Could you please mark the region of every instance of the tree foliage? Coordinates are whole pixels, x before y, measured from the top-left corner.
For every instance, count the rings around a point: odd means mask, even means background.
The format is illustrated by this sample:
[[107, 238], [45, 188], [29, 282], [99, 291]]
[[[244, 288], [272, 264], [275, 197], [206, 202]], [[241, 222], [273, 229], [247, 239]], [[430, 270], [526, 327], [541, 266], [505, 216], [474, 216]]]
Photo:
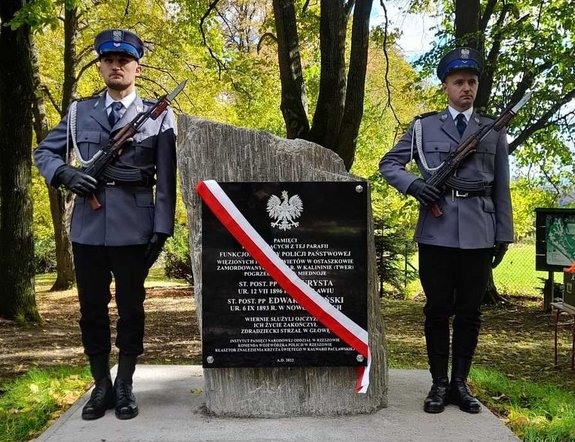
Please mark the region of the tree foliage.
[[413, 116], [427, 110], [424, 104], [427, 92], [425, 88], [413, 87], [416, 77], [416, 72], [404, 59], [393, 42], [393, 37], [384, 45], [385, 29], [377, 28], [372, 31], [367, 74], [364, 115], [358, 137], [356, 156], [352, 171], [356, 175], [367, 178], [370, 182], [373, 213], [376, 230], [376, 250], [380, 281], [384, 281], [380, 287], [381, 294], [405, 294], [405, 283], [415, 278], [415, 273], [409, 269], [405, 273], [405, 262], [415, 251], [412, 235], [417, 220], [418, 204], [413, 198], [407, 198], [385, 183], [378, 171], [378, 165], [381, 158], [397, 141], [406, 129]]
[[[233, 62], [248, 60], [242, 55], [274, 43], [274, 47], [269, 53], [276, 52], [281, 88], [281, 108], [287, 137], [307, 139], [333, 150], [341, 156], [348, 169], [353, 165], [358, 133], [362, 115], [369, 34], [369, 22], [372, 0], [320, 1], [319, 4], [301, 0], [275, 0], [269, 1], [239, 0], [235, 1], [213, 0], [209, 4], [202, 19], [201, 28], [206, 39], [214, 29], [222, 28], [225, 41], [224, 50], [221, 54], [208, 45], [209, 52], [221, 73], [231, 72], [240, 65]], [[312, 95], [317, 86], [316, 98], [311, 100], [306, 88], [309, 78]]]

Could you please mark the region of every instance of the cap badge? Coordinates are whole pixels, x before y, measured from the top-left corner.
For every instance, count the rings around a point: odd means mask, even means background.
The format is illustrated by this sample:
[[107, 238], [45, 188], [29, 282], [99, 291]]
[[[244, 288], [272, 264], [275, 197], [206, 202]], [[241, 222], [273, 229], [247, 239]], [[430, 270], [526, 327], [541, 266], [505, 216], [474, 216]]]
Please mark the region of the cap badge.
[[113, 30], [112, 33], [112, 39], [113, 41], [118, 43], [122, 41], [123, 39], [123, 32], [120, 30]]
[[461, 58], [466, 59], [468, 59], [470, 56], [470, 50], [466, 48], [462, 48], [460, 52], [460, 54]]

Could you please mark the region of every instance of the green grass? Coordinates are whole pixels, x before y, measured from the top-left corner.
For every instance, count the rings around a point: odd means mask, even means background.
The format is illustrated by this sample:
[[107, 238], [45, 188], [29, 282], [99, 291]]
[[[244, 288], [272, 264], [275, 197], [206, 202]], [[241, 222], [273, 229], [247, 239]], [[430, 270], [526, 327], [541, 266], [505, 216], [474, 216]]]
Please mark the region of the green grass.
[[10, 442], [27, 441], [36, 436], [49, 422], [57, 417], [63, 409], [68, 407], [76, 401], [85, 391], [91, 380], [88, 368], [79, 368], [61, 367], [63, 368], [39, 369], [31, 371], [19, 378], [0, 387], [0, 442]]
[[[164, 269], [160, 267], [154, 267], [150, 269], [148, 277], [146, 278], [145, 285], [146, 288], [159, 287], [176, 287], [189, 286], [188, 282], [182, 279], [168, 278], [165, 274]], [[39, 292], [48, 291], [52, 286], [56, 278], [56, 273], [45, 273], [35, 275], [35, 283], [36, 291]], [[112, 282], [112, 287], [114, 286], [114, 282]]]
[[150, 269], [148, 277], [146, 278], [145, 285], [146, 288], [157, 287], [174, 287], [189, 286], [189, 283], [183, 279], [178, 279], [168, 278], [165, 274], [163, 267], [154, 267]]
[[558, 442], [575, 441], [575, 394], [570, 391], [564, 391], [551, 384], [519, 380], [511, 380], [497, 370], [480, 368], [472, 370], [471, 377], [474, 385], [474, 389], [480, 400], [506, 421], [506, 425], [518, 436], [524, 441], [533, 442]]

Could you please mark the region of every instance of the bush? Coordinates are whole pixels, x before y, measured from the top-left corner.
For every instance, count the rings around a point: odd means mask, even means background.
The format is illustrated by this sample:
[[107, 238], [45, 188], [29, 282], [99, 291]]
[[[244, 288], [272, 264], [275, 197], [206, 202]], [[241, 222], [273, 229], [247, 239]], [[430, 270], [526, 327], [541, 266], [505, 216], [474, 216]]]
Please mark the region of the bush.
[[414, 254], [416, 250], [416, 244], [407, 236], [407, 232], [403, 229], [386, 225], [382, 219], [374, 219], [374, 228], [377, 270], [379, 282], [379, 293], [380, 297], [394, 294], [402, 297], [406, 296], [406, 284], [416, 279], [417, 275], [417, 271], [408, 265], [406, 270], [404, 267], [404, 261]]
[[35, 270], [36, 274], [52, 272], [56, 270], [56, 251], [55, 242], [53, 237], [45, 237], [47, 238], [36, 239], [35, 244], [34, 256], [35, 264]]
[[176, 225], [173, 237], [169, 238], [166, 244], [164, 253], [165, 265], [165, 272], [167, 277], [179, 279], [184, 279], [189, 282], [193, 282], [189, 243], [189, 234], [186, 226], [182, 225]]

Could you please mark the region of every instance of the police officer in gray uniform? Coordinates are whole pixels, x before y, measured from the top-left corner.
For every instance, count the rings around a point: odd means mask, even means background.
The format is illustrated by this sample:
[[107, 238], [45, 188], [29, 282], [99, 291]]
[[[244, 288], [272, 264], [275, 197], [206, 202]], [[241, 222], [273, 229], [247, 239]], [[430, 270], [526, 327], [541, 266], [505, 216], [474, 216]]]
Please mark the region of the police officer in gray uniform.
[[[478, 79], [483, 67], [483, 59], [479, 52], [471, 48], [458, 48], [446, 54], [439, 63], [437, 73], [448, 100], [448, 108], [442, 112], [434, 112], [417, 117], [401, 140], [381, 159], [379, 171], [387, 181], [401, 192], [415, 197], [421, 204], [415, 235], [419, 248], [419, 275], [426, 297], [425, 312], [425, 338], [433, 385], [424, 402], [424, 411], [431, 413], [441, 413], [449, 402], [459, 405], [461, 410], [471, 413], [480, 412], [480, 404], [473, 396], [466, 382], [477, 343], [480, 326], [480, 307], [487, 285], [491, 267], [498, 265], [513, 239], [513, 225], [509, 183], [508, 146], [505, 131], [491, 132], [479, 145], [477, 151], [460, 166], [446, 189], [438, 189], [425, 182], [461, 141], [492, 120], [475, 112], [473, 106], [478, 87]], [[453, 316], [451, 383], [448, 379], [448, 365], [450, 349], [450, 335], [449, 320]], [[415, 160], [423, 179], [407, 171], [405, 166], [411, 159]], [[443, 213], [441, 217], [434, 217], [430, 209], [431, 203], [438, 203]]]
[[[79, 165], [88, 166], [102, 145], [106, 144], [112, 133], [127, 124], [139, 113], [154, 105], [153, 101], [140, 99], [136, 91], [135, 82], [142, 70], [139, 60], [144, 55], [144, 44], [137, 35], [127, 30], [112, 29], [101, 32], [94, 40], [99, 62], [99, 72], [106, 86], [105, 94], [72, 103], [67, 114], [52, 132], [40, 144], [34, 154], [35, 164], [52, 187], [63, 185], [76, 194], [71, 224], [71, 237], [81, 314], [80, 324], [83, 344], [96, 385], [82, 412], [83, 419], [90, 420], [102, 417], [107, 409], [114, 408], [118, 419], [131, 419], [139, 413], [132, 389], [132, 379], [138, 356], [143, 353], [145, 281], [149, 269], [159, 255], [167, 237], [173, 234], [176, 194], [175, 127], [173, 113], [169, 108], [155, 120], [148, 119], [99, 181], [66, 163], [69, 149], [73, 149]], [[118, 313], [116, 345], [119, 349], [118, 372], [113, 386], [109, 368], [111, 337], [108, 305], [111, 300], [110, 285], [113, 277], [115, 281], [115, 297]], [[88, 203], [87, 197], [93, 194], [102, 205], [95, 211]]]

